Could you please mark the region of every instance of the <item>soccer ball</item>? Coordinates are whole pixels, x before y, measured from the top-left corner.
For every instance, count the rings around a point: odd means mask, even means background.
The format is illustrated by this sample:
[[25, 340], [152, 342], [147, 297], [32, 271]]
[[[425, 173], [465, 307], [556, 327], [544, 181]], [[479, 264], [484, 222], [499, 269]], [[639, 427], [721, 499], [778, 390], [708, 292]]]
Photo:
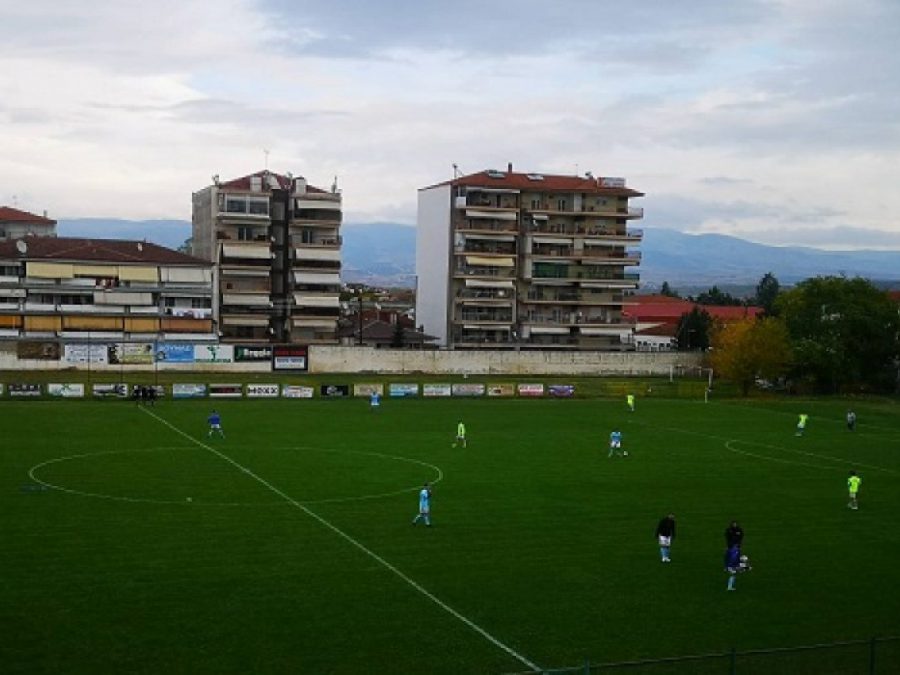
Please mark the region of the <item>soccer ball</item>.
[[628, 453], [626, 449], [624, 452], [623, 450], [623, 456], [628, 456]]

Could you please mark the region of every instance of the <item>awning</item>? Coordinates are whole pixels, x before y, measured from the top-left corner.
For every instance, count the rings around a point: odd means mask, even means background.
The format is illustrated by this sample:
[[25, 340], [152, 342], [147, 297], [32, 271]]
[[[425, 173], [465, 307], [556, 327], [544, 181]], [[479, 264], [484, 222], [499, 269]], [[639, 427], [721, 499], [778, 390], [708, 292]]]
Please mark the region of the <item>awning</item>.
[[175, 267], [164, 267], [160, 269], [161, 281], [166, 282], [199, 283], [209, 283], [211, 279], [211, 270], [200, 268], [193, 268], [187, 267], [183, 268]]
[[103, 277], [110, 278], [119, 276], [119, 267], [115, 265], [94, 265], [74, 264], [73, 274], [77, 276]]
[[251, 245], [242, 246], [236, 245], [223, 245], [223, 256], [231, 258], [262, 259], [271, 259], [271, 252], [269, 246]]
[[545, 214], [533, 214], [532, 217], [535, 220], [540, 220], [544, 221], [549, 220], [549, 216]]
[[133, 266], [119, 265], [119, 278], [124, 281], [140, 281], [156, 283], [159, 281], [158, 267], [138, 266]]
[[224, 266], [220, 268], [220, 278], [233, 277], [269, 277], [271, 273], [269, 267], [250, 267], [240, 268], [224, 267]]
[[468, 324], [464, 324], [463, 328], [467, 330], [473, 330], [489, 332], [504, 331], [508, 331], [512, 329], [510, 327], [502, 326], [489, 326]]
[[466, 279], [464, 284], [468, 287], [499, 288], [513, 288], [515, 283], [511, 280], [488, 280]]
[[255, 294], [224, 294], [221, 302], [225, 305], [263, 306], [269, 306], [270, 300], [269, 295]]
[[631, 332], [630, 327], [623, 326], [622, 328], [610, 328], [588, 327], [580, 327], [579, 330], [582, 335], [589, 336], [619, 336], [623, 334], [627, 334]]
[[296, 199], [296, 209], [307, 209], [330, 210], [341, 211], [341, 205], [340, 201], [328, 200], [310, 199]]
[[74, 272], [72, 264], [54, 263], [26, 262], [26, 276], [29, 277], [55, 279], [66, 279], [73, 278]]
[[298, 271], [293, 274], [295, 284], [325, 285], [340, 285], [340, 274], [332, 272], [324, 272], [320, 273], [310, 272], [300, 272]]
[[335, 261], [339, 262], [341, 259], [341, 254], [340, 250], [320, 248], [305, 248], [297, 247], [295, 250], [295, 257], [300, 260], [312, 260]]
[[340, 308], [340, 303], [339, 296], [335, 295], [311, 295], [300, 293], [294, 293], [293, 296], [294, 303], [299, 306], [312, 307], [317, 307]]
[[501, 234], [493, 235], [464, 233], [464, 239], [490, 240], [493, 241], [506, 241], [511, 242], [515, 241], [515, 235], [511, 234]]
[[494, 258], [478, 256], [466, 256], [465, 259], [467, 264], [472, 265], [497, 267], [515, 267], [515, 262], [512, 257]]
[[293, 327], [301, 328], [313, 328], [334, 329], [336, 326], [336, 320], [305, 318], [299, 318], [295, 317], [291, 319]]
[[569, 334], [569, 328], [565, 327], [545, 326], [538, 326], [530, 325], [530, 332], [533, 334]]
[[265, 317], [252, 317], [230, 316], [227, 315], [222, 317], [222, 321], [223, 325], [250, 326], [260, 326], [264, 327], [269, 325], [269, 319]]
[[518, 213], [509, 211], [499, 211], [495, 212], [491, 211], [485, 211], [473, 209], [467, 209], [465, 213], [467, 218], [481, 218], [501, 220], [516, 221], [518, 218]]

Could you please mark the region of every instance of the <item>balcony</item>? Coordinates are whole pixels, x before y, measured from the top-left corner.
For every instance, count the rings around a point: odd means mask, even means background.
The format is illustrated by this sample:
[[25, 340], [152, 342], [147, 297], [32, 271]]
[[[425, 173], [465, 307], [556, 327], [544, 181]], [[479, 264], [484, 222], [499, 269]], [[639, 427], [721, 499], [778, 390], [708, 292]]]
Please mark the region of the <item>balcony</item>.
[[508, 324], [512, 324], [514, 320], [511, 311], [497, 311], [479, 310], [471, 308], [464, 308], [454, 320], [457, 323], [463, 323]]
[[457, 223], [455, 229], [461, 232], [467, 233], [471, 232], [486, 235], [493, 233], [500, 235], [513, 235], [518, 232], [518, 222], [514, 220], [484, 219], [468, 219]]
[[311, 248], [294, 248], [294, 260], [299, 261], [314, 261], [341, 262], [341, 251], [337, 248]]
[[464, 266], [457, 268], [454, 272], [454, 276], [458, 278], [473, 277], [483, 277], [499, 279], [513, 279], [517, 276], [515, 269], [495, 267], [475, 266]]
[[267, 265], [274, 256], [268, 243], [261, 244], [241, 242], [232, 244], [223, 244], [221, 248], [221, 259], [236, 260], [250, 260], [256, 262], [266, 262]]
[[516, 248], [514, 242], [507, 245], [500, 245], [483, 242], [472, 242], [468, 241], [464, 244], [455, 246], [453, 251], [457, 254], [482, 254], [506, 256], [516, 256]]
[[555, 292], [550, 289], [533, 289], [520, 301], [524, 303], [545, 303], [578, 304], [609, 305], [617, 306], [623, 304], [624, 296], [620, 293], [597, 293], [583, 292], [576, 290], [560, 290]]

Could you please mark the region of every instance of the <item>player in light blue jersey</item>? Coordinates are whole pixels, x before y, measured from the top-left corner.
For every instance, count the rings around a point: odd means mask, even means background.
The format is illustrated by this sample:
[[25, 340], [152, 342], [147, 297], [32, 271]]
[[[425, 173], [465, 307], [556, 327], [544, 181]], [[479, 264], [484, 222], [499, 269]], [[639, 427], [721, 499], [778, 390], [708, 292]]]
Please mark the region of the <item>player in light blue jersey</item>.
[[609, 445], [609, 452], [608, 457], [611, 458], [615, 453], [626, 457], [627, 451], [622, 450], [622, 434], [618, 429], [614, 429], [610, 434]]
[[221, 415], [215, 410], [212, 411], [208, 418], [209, 430], [208, 437], [212, 437], [213, 433], [218, 433], [224, 440], [225, 435], [221, 425]]
[[370, 395], [370, 406], [373, 411], [378, 409], [380, 406], [381, 396], [379, 392], [373, 391]]
[[414, 527], [420, 519], [424, 520], [426, 526], [431, 527], [430, 516], [430, 509], [431, 489], [430, 485], [427, 481], [419, 493], [419, 512], [412, 522]]

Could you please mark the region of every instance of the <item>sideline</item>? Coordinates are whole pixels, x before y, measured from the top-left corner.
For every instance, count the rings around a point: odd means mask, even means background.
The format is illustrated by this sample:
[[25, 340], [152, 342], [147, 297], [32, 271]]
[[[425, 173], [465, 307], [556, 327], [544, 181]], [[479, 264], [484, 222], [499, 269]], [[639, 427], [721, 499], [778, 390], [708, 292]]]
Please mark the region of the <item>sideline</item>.
[[383, 566], [407, 584], [474, 631], [533, 671], [542, 672], [541, 668], [493, 636], [484, 629], [445, 603], [436, 596], [405, 574], [396, 567], [345, 532], [246, 467], [222, 452], [196, 439], [145, 407], [140, 409], [178, 434], [230, 464], [333, 532], [362, 552]]

